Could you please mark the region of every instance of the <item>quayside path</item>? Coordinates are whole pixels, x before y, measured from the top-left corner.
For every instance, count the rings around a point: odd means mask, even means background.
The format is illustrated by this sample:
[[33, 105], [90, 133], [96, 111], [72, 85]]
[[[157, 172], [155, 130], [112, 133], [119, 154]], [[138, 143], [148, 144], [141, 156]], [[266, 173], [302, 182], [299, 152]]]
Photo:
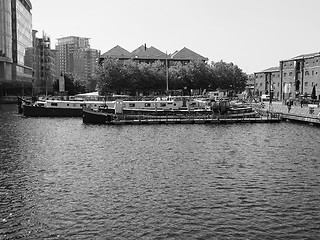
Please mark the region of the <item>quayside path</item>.
[[282, 119], [282, 120], [299, 122], [308, 124], [313, 125], [319, 125], [320, 127], [320, 109], [318, 105], [314, 104], [305, 105], [301, 106], [300, 104], [296, 104], [292, 105], [290, 111], [288, 111], [288, 108], [284, 103], [280, 102], [272, 102], [272, 104], [268, 103], [270, 102], [264, 102], [265, 106], [264, 108], [260, 108], [260, 112], [268, 115], [268, 113], [280, 115]]

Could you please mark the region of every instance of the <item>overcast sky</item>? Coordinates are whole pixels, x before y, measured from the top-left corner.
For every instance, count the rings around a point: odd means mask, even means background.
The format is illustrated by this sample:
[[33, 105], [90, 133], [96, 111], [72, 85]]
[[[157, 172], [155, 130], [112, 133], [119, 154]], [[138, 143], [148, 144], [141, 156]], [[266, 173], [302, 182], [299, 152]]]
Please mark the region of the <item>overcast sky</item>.
[[42, 36], [43, 31], [51, 37], [53, 49], [57, 38], [70, 36], [89, 37], [91, 48], [97, 49], [104, 53], [118, 45], [131, 52], [145, 43], [148, 47], [152, 46], [164, 52], [172, 53], [186, 47], [215, 62], [222, 60], [226, 62], [232, 62], [237, 65], [247, 73], [252, 73], [279, 65], [279, 61], [303, 54], [316, 52], [320, 51], [320, 22], [319, 18], [320, 0], [164, 0], [32, 0], [33, 29], [38, 30], [38, 37]]

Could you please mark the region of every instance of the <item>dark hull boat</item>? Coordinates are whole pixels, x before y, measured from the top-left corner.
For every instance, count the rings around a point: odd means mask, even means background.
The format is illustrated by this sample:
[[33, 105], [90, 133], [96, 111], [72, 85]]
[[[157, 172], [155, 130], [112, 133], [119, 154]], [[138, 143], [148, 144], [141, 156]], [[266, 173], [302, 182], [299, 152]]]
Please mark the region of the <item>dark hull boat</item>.
[[177, 122], [186, 120], [205, 119], [235, 119], [254, 118], [258, 116], [258, 114], [253, 108], [249, 107], [244, 107], [242, 108], [231, 108], [226, 112], [221, 113], [207, 110], [197, 111], [178, 110], [172, 111], [151, 111], [141, 110], [133, 111], [133, 110], [126, 112], [124, 110], [120, 113], [115, 113], [116, 111], [114, 108], [111, 112], [111, 108], [104, 110], [95, 110], [88, 108], [83, 108], [82, 112], [83, 112], [83, 123], [102, 124], [111, 124], [117, 122], [122, 122], [124, 123], [134, 121], [175, 121]]
[[32, 104], [22, 104], [22, 112], [25, 117], [82, 117], [82, 108], [88, 106], [94, 108], [99, 108], [104, 103], [99, 101], [89, 101], [91, 102], [79, 101], [48, 100], [46, 101], [38, 101]]
[[81, 117], [82, 115], [82, 108], [52, 108], [40, 106], [24, 105], [23, 108], [23, 115], [27, 117]]
[[108, 122], [110, 122], [114, 120], [113, 114], [105, 112], [100, 111], [96, 111], [92, 109], [88, 108], [83, 108], [82, 110], [82, 114], [83, 122], [85, 123], [100, 124], [104, 124]]

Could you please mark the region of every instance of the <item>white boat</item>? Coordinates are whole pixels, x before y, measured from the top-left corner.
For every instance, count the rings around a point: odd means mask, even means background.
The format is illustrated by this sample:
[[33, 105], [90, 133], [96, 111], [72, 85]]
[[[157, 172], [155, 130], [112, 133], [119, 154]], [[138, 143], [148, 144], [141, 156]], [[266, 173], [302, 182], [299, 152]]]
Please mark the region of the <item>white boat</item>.
[[37, 101], [33, 103], [29, 104], [23, 104], [23, 115], [27, 117], [82, 117], [82, 108], [85, 107], [98, 108], [106, 103], [103, 101], [89, 101], [59, 100], [47, 100], [43, 101]]

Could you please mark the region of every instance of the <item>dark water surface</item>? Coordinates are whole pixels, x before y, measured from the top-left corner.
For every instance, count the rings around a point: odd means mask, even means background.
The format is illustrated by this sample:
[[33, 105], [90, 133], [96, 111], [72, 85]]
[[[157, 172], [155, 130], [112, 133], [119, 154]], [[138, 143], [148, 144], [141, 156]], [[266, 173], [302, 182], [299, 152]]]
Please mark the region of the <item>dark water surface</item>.
[[84, 125], [80, 118], [23, 118], [17, 114], [15, 105], [0, 105], [0, 239], [271, 239], [320, 239], [320, 128], [290, 123], [262, 124], [117, 126]]

